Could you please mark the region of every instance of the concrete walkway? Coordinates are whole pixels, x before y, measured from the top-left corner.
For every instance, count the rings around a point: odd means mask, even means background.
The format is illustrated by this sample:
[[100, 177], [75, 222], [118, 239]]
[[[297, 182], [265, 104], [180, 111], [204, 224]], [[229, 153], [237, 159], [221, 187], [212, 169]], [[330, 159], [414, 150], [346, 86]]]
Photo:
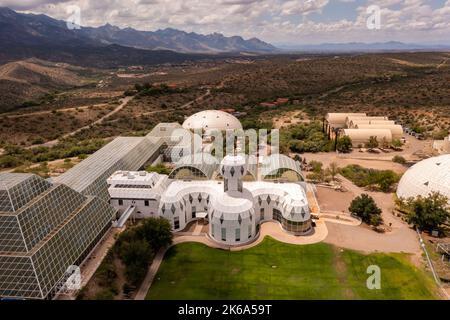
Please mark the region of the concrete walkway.
[[329, 211], [322, 211], [319, 216], [322, 221], [351, 226], [358, 226], [362, 224], [361, 220], [350, 215], [351, 214], [346, 214], [341, 212]]
[[168, 248], [161, 248], [157, 254], [154, 258], [145, 278], [142, 283], [135, 297], [135, 300], [145, 300], [145, 298], [150, 287], [163, 259], [166, 252]]
[[[124, 231], [124, 229], [120, 229], [112, 228], [107, 233], [97, 245], [83, 262], [80, 266], [81, 272], [81, 287], [84, 288], [88, 283], [99, 267], [109, 251], [112, 248], [116, 241], [117, 235]], [[58, 300], [75, 300], [78, 292], [74, 291], [66, 294], [62, 293], [57, 295], [55, 299]]]
[[368, 227], [360, 227], [356, 228], [350, 225], [330, 223], [335, 221], [327, 220], [327, 225], [330, 231], [328, 236], [324, 241], [337, 246], [369, 253], [374, 252], [401, 252], [410, 253], [419, 256], [421, 255], [421, 249], [415, 231], [409, 228], [409, 226], [399, 218], [392, 214], [395, 206], [392, 194], [379, 192], [368, 191], [358, 187], [340, 174], [339, 178], [347, 191], [351, 194], [351, 199], [364, 193], [369, 194], [376, 202], [382, 210], [382, 217], [386, 225], [389, 226], [387, 233], [378, 233], [372, 230]]

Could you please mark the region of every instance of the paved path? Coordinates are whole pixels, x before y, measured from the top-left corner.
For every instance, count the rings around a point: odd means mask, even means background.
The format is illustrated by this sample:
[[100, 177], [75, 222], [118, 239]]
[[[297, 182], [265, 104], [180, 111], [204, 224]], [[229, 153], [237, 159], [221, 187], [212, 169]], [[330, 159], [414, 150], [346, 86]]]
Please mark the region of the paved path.
[[[104, 259], [111, 248], [112, 248], [116, 241], [117, 235], [121, 233], [125, 229], [121, 229], [112, 228], [108, 232], [104, 237], [97, 245], [80, 266], [81, 272], [81, 288], [85, 287], [101, 264]], [[60, 294], [55, 298], [58, 300], [75, 300], [77, 292], [73, 292], [69, 294]]]
[[167, 249], [162, 248], [162, 250], [161, 248], [155, 257], [154, 257], [153, 261], [141, 286], [135, 297], [135, 300], [145, 300], [145, 298], [150, 287], [163, 259]]
[[197, 236], [200, 235], [204, 226], [203, 224], [198, 223], [198, 220], [197, 223], [193, 232], [193, 235]]
[[392, 212], [395, 206], [392, 194], [377, 192], [372, 192], [361, 189], [344, 177], [339, 175], [339, 179], [342, 181], [342, 185], [355, 197], [363, 193], [367, 193], [374, 198], [377, 204], [382, 210], [382, 217], [386, 225], [390, 225], [388, 233], [378, 233], [372, 230], [368, 226], [355, 228], [351, 226], [343, 224], [332, 224], [327, 221], [327, 226], [329, 230], [329, 234], [325, 242], [350, 249], [366, 252], [402, 252], [420, 255], [421, 251], [416, 233], [404, 222], [400, 218], [393, 215]]

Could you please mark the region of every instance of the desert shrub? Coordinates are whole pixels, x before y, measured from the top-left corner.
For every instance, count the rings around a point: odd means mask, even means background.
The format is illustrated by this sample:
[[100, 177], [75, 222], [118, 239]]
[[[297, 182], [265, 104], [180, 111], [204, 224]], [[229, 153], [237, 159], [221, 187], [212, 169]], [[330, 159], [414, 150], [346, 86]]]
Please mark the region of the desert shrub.
[[4, 155], [0, 157], [0, 168], [13, 168], [21, 165], [22, 163], [23, 165], [23, 161], [16, 157], [11, 155]]
[[114, 299], [118, 292], [115, 290], [111, 288], [107, 288], [102, 290], [96, 294], [94, 299], [97, 300], [114, 300]]
[[62, 141], [55, 146], [51, 148], [39, 146], [31, 149], [27, 149], [16, 146], [5, 146], [5, 154], [0, 156], [0, 168], [14, 168], [26, 162], [38, 163], [39, 162], [51, 161], [64, 158], [70, 158], [82, 155], [91, 154], [95, 152], [105, 145], [108, 142], [101, 139], [91, 139], [80, 141], [73, 139]]
[[115, 266], [113, 264], [113, 252], [109, 251], [105, 258], [100, 265], [96, 272], [96, 276], [99, 281], [99, 284], [104, 287], [108, 287], [112, 286], [114, 282], [117, 277], [117, 274], [115, 270]]
[[292, 126], [280, 132], [280, 148], [284, 151], [288, 151], [300, 153], [311, 152], [327, 152], [333, 150], [334, 144], [323, 131], [321, 123], [316, 121], [309, 124], [303, 124]]
[[167, 167], [163, 164], [158, 164], [154, 166], [148, 166], [146, 169], [147, 172], [155, 172], [159, 174], [164, 174], [169, 175], [171, 171], [171, 169]]
[[449, 136], [449, 130], [443, 129], [433, 133], [433, 139], [438, 140], [442, 140], [447, 137]]
[[396, 163], [403, 164], [403, 165], [406, 164], [406, 159], [404, 157], [397, 155], [393, 157], [392, 161]]
[[378, 140], [376, 136], [371, 136], [367, 142], [365, 143], [365, 147], [370, 150], [377, 148], [379, 145], [379, 144]]
[[337, 142], [337, 147], [336, 147], [338, 151], [343, 153], [347, 153], [351, 152], [352, 148], [352, 141], [350, 137], [348, 136], [343, 136], [339, 138]]
[[340, 173], [345, 177], [352, 181], [356, 185], [359, 187], [374, 187], [379, 190], [384, 192], [388, 192], [392, 189], [393, 185], [399, 181], [400, 176], [391, 170], [378, 170], [374, 169], [364, 168], [358, 165], [350, 165], [340, 169]]
[[401, 148], [403, 145], [403, 143], [398, 139], [394, 139], [391, 143], [391, 147], [395, 149], [401, 149]]

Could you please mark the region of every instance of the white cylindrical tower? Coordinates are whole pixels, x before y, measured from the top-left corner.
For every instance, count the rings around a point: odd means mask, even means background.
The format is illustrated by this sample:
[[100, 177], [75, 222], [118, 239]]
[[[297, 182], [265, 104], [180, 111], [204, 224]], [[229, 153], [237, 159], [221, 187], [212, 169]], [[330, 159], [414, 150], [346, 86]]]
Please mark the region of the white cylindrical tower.
[[222, 161], [220, 171], [224, 179], [224, 192], [231, 195], [234, 194], [242, 194], [243, 190], [243, 184], [242, 180], [246, 173], [246, 165], [245, 158], [239, 155], [237, 156], [229, 156], [231, 155], [225, 157]]

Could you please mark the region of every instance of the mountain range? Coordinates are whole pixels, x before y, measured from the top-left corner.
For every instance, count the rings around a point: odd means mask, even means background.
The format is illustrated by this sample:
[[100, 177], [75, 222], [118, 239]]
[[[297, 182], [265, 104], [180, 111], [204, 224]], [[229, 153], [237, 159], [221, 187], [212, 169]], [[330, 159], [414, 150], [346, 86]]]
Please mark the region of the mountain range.
[[362, 42], [338, 43], [325, 43], [313, 45], [300, 45], [280, 44], [276, 46], [282, 51], [297, 52], [322, 53], [340, 53], [363, 52], [384, 52], [407, 51], [445, 51], [450, 49], [450, 45], [432, 45], [422, 44], [406, 43], [395, 41], [391, 41], [387, 42], [364, 43]]
[[163, 30], [151, 31], [139, 31], [132, 28], [126, 28], [122, 29], [118, 27], [107, 24], [98, 28], [86, 27], [81, 28], [78, 33], [82, 34], [89, 38], [99, 41], [105, 44], [116, 44], [143, 49], [158, 50], [172, 50], [177, 52], [190, 53], [209, 53], [240, 52], [242, 51], [263, 53], [276, 51], [275, 47], [256, 38], [245, 40], [239, 36], [226, 37], [219, 33], [215, 33], [207, 35], [203, 35], [192, 32], [190, 33], [171, 28], [167, 28]]
[[77, 64], [94, 65], [100, 67], [133, 64], [149, 64], [204, 59], [206, 54], [237, 54], [241, 52], [272, 52], [277, 49], [273, 46], [255, 38], [246, 41], [240, 36], [226, 37], [217, 33], [209, 35], [203, 35], [171, 29], [159, 30], [154, 32], [146, 31], [140, 31], [130, 28], [121, 29], [108, 24], [99, 28], [89, 27], [83, 27], [75, 29], [69, 29], [65, 21], [57, 20], [42, 14], [25, 14], [16, 12], [8, 8], [0, 7], [0, 63], [35, 57], [40, 59], [58, 61]]
[[29, 14], [19, 13], [5, 7], [0, 7], [0, 64], [32, 58], [91, 67], [106, 68], [129, 65], [138, 65], [170, 63], [178, 63], [208, 59], [217, 59], [251, 53], [255, 54], [296, 53], [326, 53], [408, 51], [445, 51], [450, 50], [450, 45], [436, 45], [406, 44], [401, 42], [365, 43], [356, 42], [348, 43], [327, 43], [315, 45], [303, 45], [281, 44], [276, 47], [256, 38], [246, 40], [239, 36], [227, 37], [219, 33], [204, 35], [191, 32], [190, 33], [170, 28], [154, 31], [141, 31], [130, 28], [120, 28], [109, 24], [99, 27], [82, 27], [75, 29], [69, 29], [65, 21], [58, 20], [42, 14]]

